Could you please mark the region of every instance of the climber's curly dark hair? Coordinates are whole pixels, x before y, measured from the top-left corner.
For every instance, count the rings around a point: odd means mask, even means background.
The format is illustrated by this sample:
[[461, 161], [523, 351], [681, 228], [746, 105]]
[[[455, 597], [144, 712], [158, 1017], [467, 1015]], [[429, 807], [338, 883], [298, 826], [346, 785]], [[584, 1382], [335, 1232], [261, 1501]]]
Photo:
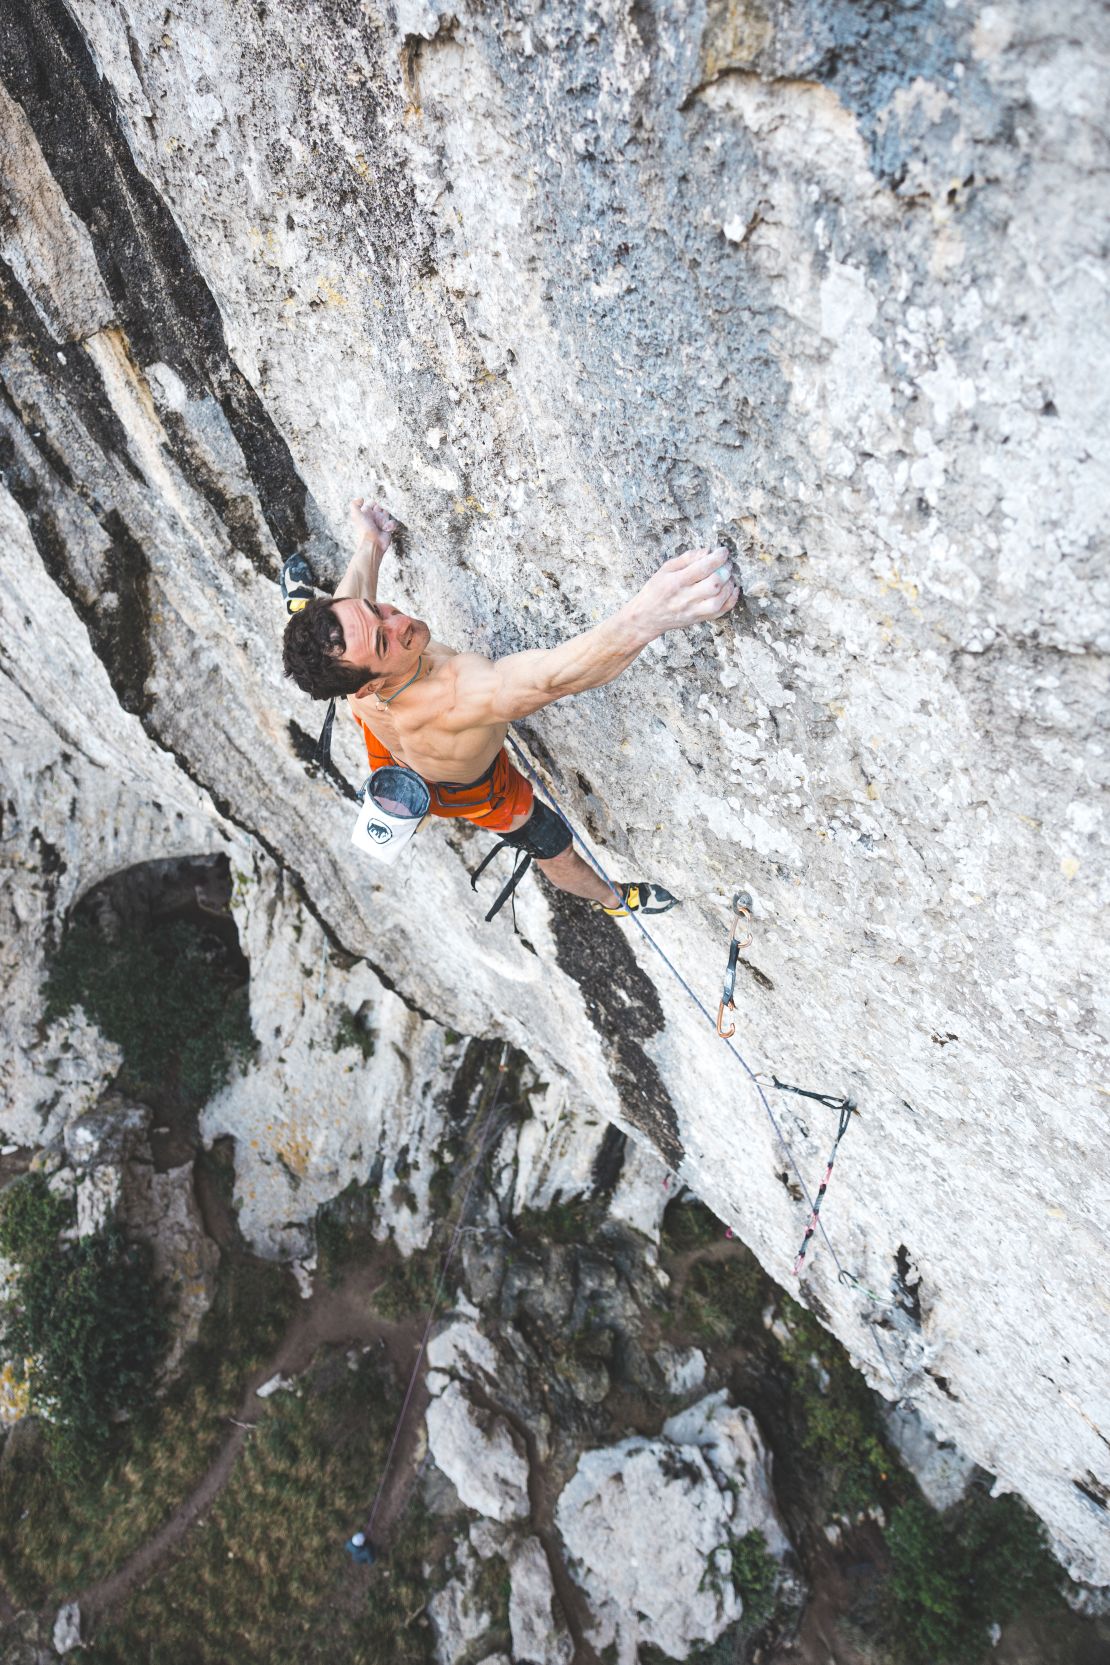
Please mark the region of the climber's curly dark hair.
[[378, 674], [363, 668], [340, 662], [346, 646], [342, 625], [329, 598], [315, 598], [291, 616], [284, 632], [283, 661], [285, 673], [305, 692], [319, 700], [352, 694], [367, 683], [377, 679]]

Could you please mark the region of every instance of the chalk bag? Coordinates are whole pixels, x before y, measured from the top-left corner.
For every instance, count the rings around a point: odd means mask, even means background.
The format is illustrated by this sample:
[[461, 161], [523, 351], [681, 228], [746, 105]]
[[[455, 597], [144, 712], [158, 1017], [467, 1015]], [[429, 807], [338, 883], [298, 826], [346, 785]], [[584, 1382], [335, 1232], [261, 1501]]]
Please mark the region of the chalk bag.
[[396, 765], [388, 765], [375, 770], [364, 784], [358, 795], [362, 805], [352, 836], [352, 844], [379, 862], [390, 865], [397, 860], [403, 848], [413, 837], [430, 808], [430, 793], [427, 783], [412, 770]]

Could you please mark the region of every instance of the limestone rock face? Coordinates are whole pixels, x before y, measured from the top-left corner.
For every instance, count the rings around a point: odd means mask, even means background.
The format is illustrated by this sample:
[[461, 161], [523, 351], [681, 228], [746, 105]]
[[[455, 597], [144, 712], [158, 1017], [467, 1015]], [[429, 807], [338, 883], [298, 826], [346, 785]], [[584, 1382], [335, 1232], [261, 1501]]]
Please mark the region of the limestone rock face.
[[527, 1517], [530, 1507], [527, 1494], [528, 1464], [504, 1419], [475, 1407], [462, 1384], [451, 1380], [431, 1400], [426, 1417], [429, 1449], [435, 1463], [453, 1483], [463, 1504], [498, 1522], [506, 1522]]
[[547, 1559], [538, 1538], [530, 1537], [525, 1539], [513, 1557], [510, 1569], [509, 1617], [514, 1659], [521, 1665], [570, 1665], [574, 1652], [574, 1646], [558, 1608]]
[[770, 1487], [767, 1455], [750, 1412], [729, 1406], [722, 1391], [667, 1422], [659, 1439], [628, 1438], [617, 1445], [585, 1453], [556, 1505], [556, 1519], [575, 1576], [586, 1592], [597, 1623], [594, 1638], [598, 1651], [616, 1642], [618, 1659], [632, 1665], [642, 1644], [654, 1646], [672, 1658], [685, 1658], [696, 1643], [711, 1643], [742, 1615], [742, 1602], [731, 1580], [730, 1542], [754, 1529], [762, 1530], [772, 1553], [781, 1558], [790, 1548], [777, 1516]]
[[493, 1615], [475, 1587], [480, 1570], [480, 1561], [464, 1543], [456, 1551], [452, 1568], [453, 1576], [428, 1601], [428, 1611], [434, 1627], [436, 1640], [436, 1656], [441, 1665], [455, 1665], [456, 1661], [473, 1656], [475, 1645], [491, 1626]]
[[915, 1477], [925, 1496], [934, 1509], [943, 1510], [951, 1507], [966, 1495], [975, 1465], [956, 1449], [938, 1440], [926, 1423], [908, 1407], [891, 1407], [883, 1418], [891, 1442]]
[[[807, 1217], [790, 1160], [813, 1189], [831, 1144], [832, 1114], [809, 1100], [776, 1098], [786, 1157], [753, 1084], [640, 937], [526, 886], [517, 913], [485, 928], [466, 873], [487, 846], [478, 833], [430, 823], [386, 880], [350, 851], [351, 793], [365, 769], [351, 725], [340, 722], [333, 778], [306, 773], [319, 712], [281, 679], [276, 578], [282, 556], [302, 549], [323, 583], [341, 571], [346, 499], [358, 488], [384, 495], [408, 529], [382, 587], [456, 645], [497, 654], [556, 642], [623, 602], [665, 555], [726, 530], [737, 540], [748, 603], [725, 622], [654, 644], [618, 683], [529, 719], [519, 735], [610, 868], [663, 879], [685, 902], [657, 926], [668, 956], [712, 1011], [735, 889], [753, 894], [756, 941], [740, 973], [737, 1040], [752, 1068], [860, 1103], [822, 1216], [850, 1284], [819, 1237], [803, 1286], [873, 1381], [1035, 1506], [1074, 1572], [1106, 1581], [1106, 1307], [1091, 1278], [1108, 1160], [1098, 1070], [1105, 1048], [1105, 821], [1106, 575], [1097, 558], [1106, 497], [1105, 130], [1100, 119], [1109, 22], [1095, 0], [892, 8], [830, 0], [753, 7], [466, 3], [312, 8], [111, 0], [43, 0], [6, 16], [0, 92], [1, 696], [5, 768], [0, 980], [10, 1042], [0, 1062], [4, 1138], [40, 1144], [96, 1103], [119, 1060], [82, 1019], [42, 1026], [41, 969], [71, 905], [104, 875], [141, 859], [226, 852], [278, 911], [254, 921], [256, 1065], [206, 1112], [206, 1132], [238, 1138], [245, 1227], [269, 1253], [300, 1253], [321, 1197], [404, 1145], [339, 1050], [319, 1072], [329, 1014], [307, 1010], [322, 961], [332, 1011], [339, 982], [411, 1063], [416, 1143], [431, 1133], [445, 1030], [512, 1042], [550, 1086], [541, 1146], [506, 1149], [506, 1186], [525, 1168], [552, 1191], [547, 1156], [581, 1164], [576, 1126], [600, 1159], [610, 1121], [682, 1176], [785, 1282]], [[396, 1232], [421, 1241], [424, 1167], [392, 1178]], [[285, 933], [301, 909], [318, 934], [299, 957]], [[650, 1193], [631, 1188], [628, 1211], [650, 1220]]]

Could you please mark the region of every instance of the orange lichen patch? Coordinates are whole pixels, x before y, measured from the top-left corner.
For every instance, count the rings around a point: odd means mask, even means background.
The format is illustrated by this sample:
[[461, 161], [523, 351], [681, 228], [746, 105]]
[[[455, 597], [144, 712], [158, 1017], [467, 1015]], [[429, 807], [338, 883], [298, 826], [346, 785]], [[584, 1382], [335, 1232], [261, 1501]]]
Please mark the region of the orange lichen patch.
[[25, 1358], [20, 1365], [8, 1360], [0, 1369], [0, 1424], [13, 1425], [29, 1413], [31, 1388], [30, 1381], [31, 1360]]
[[345, 307], [349, 304], [347, 298], [333, 280], [325, 275], [318, 280], [317, 287], [317, 294], [324, 303], [340, 307]]
[[312, 1147], [311, 1139], [305, 1134], [290, 1128], [275, 1147], [277, 1155], [286, 1167], [299, 1177], [303, 1177], [307, 1173]]

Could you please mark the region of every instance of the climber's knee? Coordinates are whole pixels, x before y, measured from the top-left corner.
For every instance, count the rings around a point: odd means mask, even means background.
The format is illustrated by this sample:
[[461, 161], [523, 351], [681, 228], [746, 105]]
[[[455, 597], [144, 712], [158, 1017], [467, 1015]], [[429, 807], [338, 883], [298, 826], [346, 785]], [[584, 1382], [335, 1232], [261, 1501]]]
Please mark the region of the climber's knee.
[[502, 841], [521, 849], [538, 861], [551, 860], [566, 851], [572, 844], [572, 834], [566, 822], [544, 803], [537, 798], [534, 803], [532, 812], [527, 821], [516, 830], [502, 835]]

